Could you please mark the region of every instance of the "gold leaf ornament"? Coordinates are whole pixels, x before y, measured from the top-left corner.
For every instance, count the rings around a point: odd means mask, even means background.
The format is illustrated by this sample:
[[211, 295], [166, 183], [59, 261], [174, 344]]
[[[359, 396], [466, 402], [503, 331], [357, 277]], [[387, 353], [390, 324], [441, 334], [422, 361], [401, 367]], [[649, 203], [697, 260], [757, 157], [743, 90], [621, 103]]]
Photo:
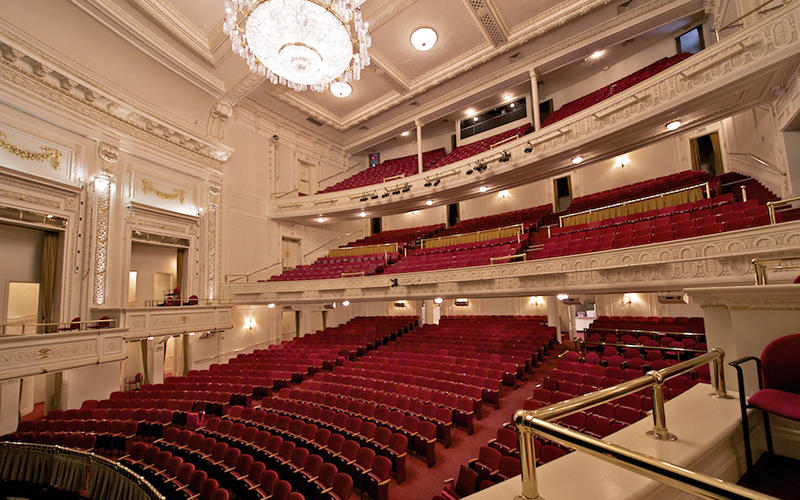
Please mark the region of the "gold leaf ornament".
[[185, 198], [185, 191], [181, 189], [177, 189], [169, 193], [159, 190], [151, 180], [143, 178], [141, 182], [142, 184], [141, 190], [143, 194], [153, 194], [161, 199], [168, 200], [179, 200], [180, 204], [184, 204]]
[[7, 141], [8, 137], [5, 133], [0, 132], [0, 148], [10, 153], [19, 158], [26, 160], [41, 162], [49, 161], [54, 170], [59, 171], [61, 164], [61, 152], [55, 149], [42, 146], [41, 148], [42, 152], [39, 153], [25, 150], [17, 146], [12, 144]]

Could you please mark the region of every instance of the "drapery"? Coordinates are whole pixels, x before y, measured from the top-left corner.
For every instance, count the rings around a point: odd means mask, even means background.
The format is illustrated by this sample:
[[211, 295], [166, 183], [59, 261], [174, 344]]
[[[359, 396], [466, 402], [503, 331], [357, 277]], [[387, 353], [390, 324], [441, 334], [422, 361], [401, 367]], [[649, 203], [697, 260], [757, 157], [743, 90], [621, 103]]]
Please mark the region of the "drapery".
[[104, 462], [102, 458], [83, 453], [41, 445], [17, 444], [6, 443], [0, 447], [0, 480], [16, 481], [48, 485], [66, 491], [88, 493], [89, 498], [98, 499], [132, 500], [145, 500], [162, 497], [154, 490], [148, 490], [149, 485], [137, 483], [128, 470], [114, 470], [110, 461]]
[[723, 162], [719, 136], [718, 132], [713, 132], [715, 133], [710, 134], [710, 138], [714, 154], [715, 162], [715, 172], [712, 172], [712, 174], [716, 173], [721, 174], [723, 173]]
[[335, 257], [354, 256], [378, 254], [386, 252], [398, 252], [397, 243], [391, 243], [389, 244], [384, 244], [360, 246], [343, 248], [331, 249], [328, 254], [329, 257]]
[[176, 287], [179, 289], [180, 293], [179, 297], [189, 297], [184, 291], [183, 281], [184, 279], [184, 267], [185, 263], [186, 249], [181, 248], [177, 250], [176, 267]]
[[468, 233], [422, 240], [422, 248], [436, 248], [467, 243], [486, 241], [513, 236], [521, 233], [523, 229], [521, 224], [502, 228], [483, 231], [479, 231]]
[[143, 378], [143, 384], [150, 384], [150, 378], [148, 366], [148, 340], [142, 339], [140, 342], [142, 356]]
[[703, 198], [705, 192], [704, 187], [700, 186], [691, 189], [647, 199], [586, 212], [566, 216], [562, 218], [562, 227], [566, 227], [614, 218], [622, 216], [635, 214], [677, 205], [684, 203], [697, 201]]
[[[42, 246], [41, 273], [39, 297], [38, 323], [52, 323], [53, 306], [55, 299], [56, 273], [58, 254], [58, 232], [44, 232]], [[47, 333], [56, 331], [55, 326], [49, 325], [45, 327], [40, 327], [39, 331], [43, 333]]]

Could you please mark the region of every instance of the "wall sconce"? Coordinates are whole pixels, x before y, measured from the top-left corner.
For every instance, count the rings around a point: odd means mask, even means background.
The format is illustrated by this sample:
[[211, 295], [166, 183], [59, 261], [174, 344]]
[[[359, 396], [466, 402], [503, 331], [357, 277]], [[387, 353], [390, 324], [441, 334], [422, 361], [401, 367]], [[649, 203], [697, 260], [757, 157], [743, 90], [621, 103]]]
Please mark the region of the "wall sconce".
[[348, 307], [350, 305], [350, 301], [349, 300], [346, 300], [342, 301], [342, 306], [344, 307]]
[[455, 299], [455, 305], [460, 307], [464, 307], [469, 306], [469, 300], [466, 298], [459, 298]]
[[619, 156], [615, 158], [615, 167], [622, 168], [623, 168], [630, 163], [630, 161], [627, 154], [625, 155]]
[[509, 191], [507, 190], [503, 190], [498, 193], [498, 197], [504, 199], [509, 197]]
[[275, 304], [274, 303], [270, 303], [266, 306], [270, 309], [274, 309], [275, 308]]
[[252, 317], [247, 317], [249, 318], [245, 318], [244, 324], [244, 328], [248, 328], [246, 329], [251, 330], [256, 326], [256, 320]]
[[631, 293], [625, 293], [622, 299], [622, 303], [625, 305], [632, 305], [632, 304], [634, 300], [635, 294]]
[[544, 298], [540, 296], [534, 296], [530, 297], [530, 305], [535, 306], [540, 306], [544, 305]]
[[558, 300], [564, 301], [565, 300], [569, 298], [569, 295], [567, 294], [562, 294], [564, 293], [560, 294], [559, 294], [556, 296]]
[[405, 308], [406, 306], [406, 302], [402, 300], [394, 302], [394, 307], [399, 308]]

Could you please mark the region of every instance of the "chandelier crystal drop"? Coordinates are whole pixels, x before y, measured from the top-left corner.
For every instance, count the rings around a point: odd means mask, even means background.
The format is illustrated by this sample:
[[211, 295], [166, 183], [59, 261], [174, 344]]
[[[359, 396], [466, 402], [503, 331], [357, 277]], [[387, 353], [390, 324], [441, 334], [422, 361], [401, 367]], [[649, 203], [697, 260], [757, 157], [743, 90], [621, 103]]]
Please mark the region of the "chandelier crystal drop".
[[223, 30], [231, 38], [233, 51], [246, 60], [251, 72], [267, 77], [274, 84], [281, 84], [298, 91], [310, 89], [323, 93], [333, 81], [346, 82], [360, 79], [361, 70], [370, 64], [368, 49], [371, 45], [367, 24], [363, 20], [359, 9], [353, 6], [352, 0], [226, 0]]

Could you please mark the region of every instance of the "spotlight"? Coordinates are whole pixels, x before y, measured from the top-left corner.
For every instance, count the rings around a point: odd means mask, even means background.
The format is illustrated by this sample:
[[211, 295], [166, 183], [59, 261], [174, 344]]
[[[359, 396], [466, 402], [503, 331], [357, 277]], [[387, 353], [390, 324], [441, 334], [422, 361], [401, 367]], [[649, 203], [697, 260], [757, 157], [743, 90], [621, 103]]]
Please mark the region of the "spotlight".
[[440, 179], [436, 179], [433, 183], [433, 186], [438, 186], [440, 183], [441, 182]]
[[432, 186], [432, 182], [431, 181], [427, 181], [424, 183], [424, 187], [430, 187]]
[[525, 147], [524, 149], [524, 153], [529, 154], [534, 150], [533, 146], [530, 141], [528, 142], [527, 142]]
[[398, 287], [399, 286], [398, 279], [390, 279], [390, 288]]
[[507, 162], [510, 160], [511, 156], [509, 152], [504, 150], [501, 156], [498, 160], [500, 162]]
[[405, 193], [409, 192], [411, 188], [409, 187], [411, 186], [405, 186], [402, 190], [403, 193]]
[[479, 161], [477, 166], [475, 167], [475, 171], [482, 173], [487, 170], [488, 167], [487, 164], [482, 161]]
[[469, 169], [465, 171], [465, 174], [468, 175], [472, 175], [473, 171], [472, 169]]
[[381, 198], [386, 198], [388, 197], [390, 193], [388, 192], [387, 192], [383, 194], [382, 193]]
[[360, 198], [360, 201], [363, 202], [367, 201], [368, 199], [369, 198], [365, 196], [365, 197]]
[[396, 189], [391, 192], [392, 195], [398, 195], [402, 192], [401, 191], [400, 189]]
[[379, 196], [377, 194], [373, 194], [370, 198], [373, 200], [378, 199]]

